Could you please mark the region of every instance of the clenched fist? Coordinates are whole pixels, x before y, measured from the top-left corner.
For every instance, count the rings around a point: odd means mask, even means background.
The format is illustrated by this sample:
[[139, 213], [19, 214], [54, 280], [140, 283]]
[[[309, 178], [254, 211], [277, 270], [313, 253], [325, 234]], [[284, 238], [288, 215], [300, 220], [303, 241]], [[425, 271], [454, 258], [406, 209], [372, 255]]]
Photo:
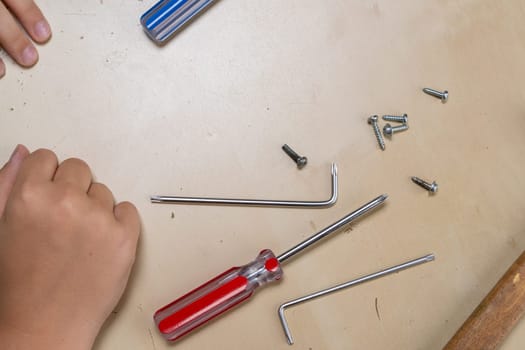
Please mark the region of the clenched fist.
[[134, 260], [140, 228], [139, 216], [134, 206], [126, 201], [116, 205], [109, 189], [102, 184], [93, 182], [91, 172], [87, 164], [78, 159], [69, 159], [59, 164], [56, 155], [48, 150], [38, 150], [30, 154], [24, 146], [18, 146], [9, 161], [0, 171], [0, 342], [2, 350], [49, 349], [90, 349], [102, 325], [119, 300], [126, 286]]

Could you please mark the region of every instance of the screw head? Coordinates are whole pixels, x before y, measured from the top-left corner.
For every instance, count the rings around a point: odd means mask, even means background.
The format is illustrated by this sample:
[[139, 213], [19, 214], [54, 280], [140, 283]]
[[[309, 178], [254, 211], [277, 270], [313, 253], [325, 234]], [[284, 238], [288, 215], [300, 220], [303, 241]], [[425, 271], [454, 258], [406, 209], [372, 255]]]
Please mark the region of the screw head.
[[441, 98], [442, 103], [446, 103], [448, 99], [448, 91], [446, 90], [444, 91], [443, 92]]
[[301, 156], [296, 161], [298, 169], [302, 169], [303, 167], [307, 165], [307, 157]]
[[376, 115], [372, 115], [374, 116], [370, 116], [368, 119], [368, 123], [370, 124], [377, 123], [378, 119], [378, 116]]
[[405, 125], [408, 121], [408, 116], [405, 112], [402, 117], [403, 117], [403, 123], [405, 123]]
[[392, 127], [388, 122], [384, 127], [383, 130], [384, 135], [389, 136], [391, 136], [393, 134]]
[[436, 193], [438, 190], [438, 184], [434, 181], [433, 181], [429, 190], [430, 190], [431, 193]]

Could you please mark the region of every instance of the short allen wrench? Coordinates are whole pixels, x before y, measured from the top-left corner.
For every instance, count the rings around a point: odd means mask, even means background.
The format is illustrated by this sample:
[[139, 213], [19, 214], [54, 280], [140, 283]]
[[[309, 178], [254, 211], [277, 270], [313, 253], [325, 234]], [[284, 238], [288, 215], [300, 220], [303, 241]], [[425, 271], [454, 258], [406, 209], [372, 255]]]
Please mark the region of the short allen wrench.
[[350, 281], [345, 283], [298, 298], [285, 303], [280, 306], [278, 310], [278, 314], [281, 322], [289, 345], [294, 343], [293, 338], [284, 314], [285, 309], [291, 306], [297, 305], [322, 296], [336, 292], [340, 290], [360, 284], [412, 267], [428, 262], [433, 261], [436, 257], [432, 254], [428, 254], [428, 255], [376, 272]]
[[330, 207], [336, 203], [338, 196], [338, 184], [337, 165], [332, 162], [331, 171], [331, 195], [329, 199], [321, 201], [303, 201], [279, 200], [240, 199], [214, 198], [192, 197], [164, 196], [155, 195], [150, 197], [151, 203], [174, 203], [197, 204], [212, 204], [227, 205], [250, 206], [261, 206], [284, 207], [297, 207], [320, 208]]

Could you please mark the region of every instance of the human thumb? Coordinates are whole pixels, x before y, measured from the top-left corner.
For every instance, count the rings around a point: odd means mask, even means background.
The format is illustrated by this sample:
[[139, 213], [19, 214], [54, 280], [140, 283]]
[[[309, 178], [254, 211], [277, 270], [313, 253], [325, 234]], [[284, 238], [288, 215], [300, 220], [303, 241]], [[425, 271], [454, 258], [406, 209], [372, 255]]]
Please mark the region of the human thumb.
[[29, 155], [29, 151], [25, 146], [21, 145], [17, 145], [10, 158], [6, 164], [0, 169], [0, 217], [2, 216], [5, 208], [6, 203], [16, 179], [19, 170], [22, 164], [24, 159]]

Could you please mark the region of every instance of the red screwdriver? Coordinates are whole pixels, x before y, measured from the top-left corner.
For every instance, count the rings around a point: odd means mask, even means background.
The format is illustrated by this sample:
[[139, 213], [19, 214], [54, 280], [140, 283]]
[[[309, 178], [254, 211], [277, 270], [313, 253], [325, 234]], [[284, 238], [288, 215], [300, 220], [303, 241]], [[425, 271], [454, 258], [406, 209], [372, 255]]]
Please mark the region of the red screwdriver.
[[233, 267], [157, 311], [154, 316], [155, 322], [163, 337], [170, 341], [174, 341], [249, 298], [257, 288], [267, 283], [279, 280], [282, 276], [283, 272], [280, 265], [285, 261], [331, 233], [350, 223], [354, 220], [381, 205], [387, 199], [387, 195], [381, 195], [302, 242], [277, 257], [268, 249], [261, 251], [254, 261], [239, 267]]

